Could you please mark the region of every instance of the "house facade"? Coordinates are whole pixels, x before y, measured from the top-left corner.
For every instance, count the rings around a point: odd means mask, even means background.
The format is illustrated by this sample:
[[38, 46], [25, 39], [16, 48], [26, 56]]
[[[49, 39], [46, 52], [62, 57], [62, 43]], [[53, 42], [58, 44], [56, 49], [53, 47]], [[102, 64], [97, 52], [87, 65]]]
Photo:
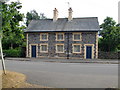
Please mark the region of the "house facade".
[[94, 59], [98, 58], [98, 35], [99, 25], [97, 17], [93, 17], [77, 18], [72, 18], [72, 10], [70, 7], [68, 10], [68, 18], [58, 18], [58, 12], [56, 8], [55, 9], [53, 13], [54, 14], [53, 19], [46, 19], [36, 20], [32, 20], [27, 29], [25, 32], [26, 34], [27, 43], [26, 50], [26, 57], [47, 58], [59, 58], [76, 59]]

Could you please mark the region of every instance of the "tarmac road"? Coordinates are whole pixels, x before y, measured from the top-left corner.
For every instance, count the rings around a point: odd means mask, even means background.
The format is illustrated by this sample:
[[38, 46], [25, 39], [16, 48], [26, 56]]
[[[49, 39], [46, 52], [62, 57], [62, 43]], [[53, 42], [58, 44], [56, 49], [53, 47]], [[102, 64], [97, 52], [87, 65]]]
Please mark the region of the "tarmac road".
[[85, 63], [57, 63], [51, 62], [27, 61], [19, 61], [5, 60], [6, 65], [6, 69], [9, 70], [24, 73], [27, 77], [27, 82], [29, 83], [47, 86], [49, 87], [60, 88], [109, 88], [118, 87], [118, 64], [109, 64]]

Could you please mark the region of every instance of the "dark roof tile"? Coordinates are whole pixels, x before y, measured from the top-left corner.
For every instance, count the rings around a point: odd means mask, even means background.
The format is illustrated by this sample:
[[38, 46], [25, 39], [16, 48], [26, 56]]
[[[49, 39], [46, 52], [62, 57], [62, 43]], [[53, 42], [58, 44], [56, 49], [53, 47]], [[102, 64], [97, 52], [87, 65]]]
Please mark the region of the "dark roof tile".
[[73, 18], [73, 19], [72, 21], [68, 21], [68, 19], [66, 18], [60, 18], [55, 22], [54, 23], [52, 19], [46, 19], [36, 20], [32, 20], [25, 32], [43, 32], [47, 31], [45, 32], [56, 31], [98, 31], [100, 29], [98, 21], [98, 18], [96, 17], [91, 17], [87, 18]]

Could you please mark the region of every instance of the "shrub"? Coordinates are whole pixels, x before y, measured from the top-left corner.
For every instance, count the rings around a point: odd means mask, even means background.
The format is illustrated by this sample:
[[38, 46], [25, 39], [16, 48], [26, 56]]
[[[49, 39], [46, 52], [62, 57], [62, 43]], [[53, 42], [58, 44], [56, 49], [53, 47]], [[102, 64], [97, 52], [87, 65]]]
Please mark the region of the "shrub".
[[8, 50], [3, 50], [3, 52], [6, 56], [7, 57], [20, 57], [21, 55], [21, 50], [19, 49], [10, 49]]

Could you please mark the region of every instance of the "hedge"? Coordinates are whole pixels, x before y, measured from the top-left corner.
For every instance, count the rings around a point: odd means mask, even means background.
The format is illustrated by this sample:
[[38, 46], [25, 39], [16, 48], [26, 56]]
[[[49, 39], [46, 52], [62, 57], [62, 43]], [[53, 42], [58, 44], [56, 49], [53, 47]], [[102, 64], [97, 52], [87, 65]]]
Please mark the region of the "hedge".
[[3, 54], [4, 53], [6, 57], [20, 57], [21, 56], [21, 52], [23, 52], [19, 49], [11, 49], [7, 50], [3, 50]]

